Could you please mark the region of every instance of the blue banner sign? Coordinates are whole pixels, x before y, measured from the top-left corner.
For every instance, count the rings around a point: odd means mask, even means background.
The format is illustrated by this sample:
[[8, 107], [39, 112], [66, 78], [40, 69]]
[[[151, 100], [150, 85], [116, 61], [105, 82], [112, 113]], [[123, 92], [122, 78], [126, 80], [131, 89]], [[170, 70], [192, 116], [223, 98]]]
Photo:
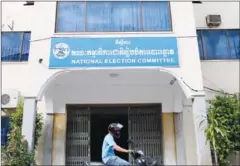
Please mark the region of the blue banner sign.
[[71, 37], [73, 38], [65, 37], [55, 37], [51, 39], [51, 50], [50, 57], [49, 68], [62, 68], [85, 67], [83, 68], [92, 67], [159, 67], [157, 66], [166, 67], [178, 67], [179, 65], [177, 45], [177, 39], [174, 37], [131, 37], [109, 38], [89, 38]]

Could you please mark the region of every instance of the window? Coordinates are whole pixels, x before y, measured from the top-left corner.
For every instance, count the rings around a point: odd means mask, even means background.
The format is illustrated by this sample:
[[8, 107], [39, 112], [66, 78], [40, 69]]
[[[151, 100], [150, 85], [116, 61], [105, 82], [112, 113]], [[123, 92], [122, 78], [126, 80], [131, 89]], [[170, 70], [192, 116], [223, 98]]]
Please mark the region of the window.
[[7, 139], [8, 141], [7, 136], [7, 135], [9, 131], [10, 127], [9, 120], [10, 122], [9, 117], [1, 117], [1, 146], [6, 146], [7, 144]]
[[87, 17], [86, 22], [86, 31], [140, 31], [140, 16], [139, 3], [119, 2], [88, 2], [86, 8], [87, 6], [86, 13]]
[[152, 2], [128, 1], [114, 1], [99, 2], [95, 1], [85, 2], [61, 2], [59, 1], [57, 5], [56, 30], [56, 32], [125, 32], [148, 31], [171, 31], [171, 16], [170, 11], [169, 2], [162, 1]]
[[30, 43], [30, 39], [31, 33], [29, 32], [2, 32], [2, 36], [1, 51], [1, 59], [3, 62], [6, 61], [16, 62], [23, 61], [28, 61], [29, 51]]
[[200, 59], [204, 60], [225, 59], [240, 59], [240, 31], [239, 29], [237, 30], [197, 30], [198, 40], [199, 51], [200, 55]]

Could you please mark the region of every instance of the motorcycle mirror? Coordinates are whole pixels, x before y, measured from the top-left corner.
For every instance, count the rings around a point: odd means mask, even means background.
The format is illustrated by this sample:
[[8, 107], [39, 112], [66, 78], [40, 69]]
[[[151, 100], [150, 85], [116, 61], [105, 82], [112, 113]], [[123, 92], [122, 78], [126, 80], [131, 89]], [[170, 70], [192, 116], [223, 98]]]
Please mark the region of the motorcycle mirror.
[[157, 162], [155, 159], [152, 163], [152, 165], [155, 165]]

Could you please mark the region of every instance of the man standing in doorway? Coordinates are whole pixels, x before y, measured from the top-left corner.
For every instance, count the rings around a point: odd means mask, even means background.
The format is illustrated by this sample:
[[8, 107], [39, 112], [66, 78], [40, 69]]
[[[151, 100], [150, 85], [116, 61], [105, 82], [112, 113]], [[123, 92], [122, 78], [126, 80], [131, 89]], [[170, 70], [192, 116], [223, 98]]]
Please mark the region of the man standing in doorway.
[[122, 148], [115, 143], [114, 138], [120, 138], [120, 131], [123, 127], [124, 126], [118, 123], [111, 123], [108, 127], [108, 131], [109, 133], [105, 136], [102, 147], [102, 159], [104, 163], [105, 164], [109, 166], [118, 165], [125, 165], [123, 166], [131, 165], [130, 163], [126, 161], [115, 155], [114, 150], [119, 151], [117, 152], [129, 153], [132, 151]]

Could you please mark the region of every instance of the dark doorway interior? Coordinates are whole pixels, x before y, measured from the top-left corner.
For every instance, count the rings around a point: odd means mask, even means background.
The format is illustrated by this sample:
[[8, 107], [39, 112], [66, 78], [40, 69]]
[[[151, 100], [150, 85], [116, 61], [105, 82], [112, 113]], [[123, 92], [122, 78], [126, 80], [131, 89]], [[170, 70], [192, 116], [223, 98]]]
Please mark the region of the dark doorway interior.
[[[108, 125], [111, 123], [120, 123], [124, 126], [121, 132], [121, 136], [119, 139], [115, 139], [116, 143], [120, 146], [124, 148], [128, 148], [128, 142], [127, 144], [128, 136], [128, 108], [126, 107], [92, 107], [91, 110], [91, 161], [94, 162], [102, 162], [101, 155], [103, 139], [108, 132]], [[128, 154], [119, 153], [115, 152], [118, 156], [128, 161]]]

